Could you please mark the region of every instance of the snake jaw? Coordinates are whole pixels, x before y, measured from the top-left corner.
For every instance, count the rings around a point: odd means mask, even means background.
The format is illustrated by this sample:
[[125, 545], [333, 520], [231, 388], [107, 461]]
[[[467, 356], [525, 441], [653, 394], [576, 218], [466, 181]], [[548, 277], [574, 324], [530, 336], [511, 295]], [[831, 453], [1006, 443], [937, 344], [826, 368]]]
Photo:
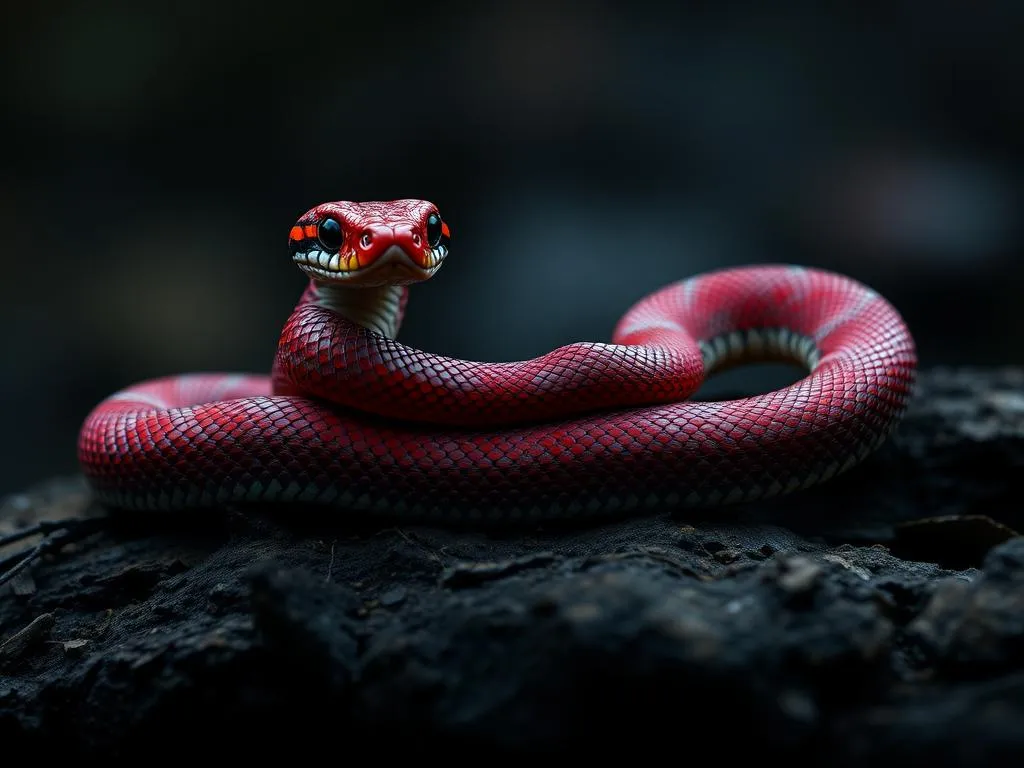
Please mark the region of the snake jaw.
[[442, 244], [434, 248], [429, 248], [425, 250], [425, 257], [423, 267], [432, 274], [437, 271], [440, 267], [447, 255], [448, 251], [447, 246]]
[[342, 284], [353, 286], [377, 287], [384, 285], [406, 285], [427, 280], [439, 270], [447, 255], [447, 248], [441, 246], [435, 249], [423, 249], [421, 259], [414, 258], [398, 245], [392, 245], [370, 263], [365, 265], [356, 251], [340, 252], [331, 254], [319, 249], [293, 253], [293, 262], [312, 279], [322, 282]]
[[355, 252], [337, 252], [332, 254], [316, 248], [303, 252], [297, 252], [293, 254], [293, 262], [304, 272], [311, 277], [319, 279], [326, 279], [342, 281], [353, 279], [362, 269]]

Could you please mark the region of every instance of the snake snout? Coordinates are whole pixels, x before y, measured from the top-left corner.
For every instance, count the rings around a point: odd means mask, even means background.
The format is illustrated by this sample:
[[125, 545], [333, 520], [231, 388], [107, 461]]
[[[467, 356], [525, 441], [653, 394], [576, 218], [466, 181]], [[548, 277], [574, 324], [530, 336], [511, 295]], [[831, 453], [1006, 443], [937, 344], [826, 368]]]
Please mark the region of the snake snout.
[[447, 247], [439, 244], [433, 248], [429, 243], [422, 226], [411, 223], [365, 227], [360, 238], [360, 262], [370, 266], [377, 264], [385, 265], [394, 273], [408, 273], [408, 277], [418, 280], [428, 279], [439, 267], [447, 254]]
[[400, 252], [412, 263], [423, 268], [427, 268], [427, 255], [422, 236], [417, 227], [410, 225], [382, 225], [363, 227], [359, 238], [360, 262], [368, 266], [375, 263], [386, 255], [393, 258]]

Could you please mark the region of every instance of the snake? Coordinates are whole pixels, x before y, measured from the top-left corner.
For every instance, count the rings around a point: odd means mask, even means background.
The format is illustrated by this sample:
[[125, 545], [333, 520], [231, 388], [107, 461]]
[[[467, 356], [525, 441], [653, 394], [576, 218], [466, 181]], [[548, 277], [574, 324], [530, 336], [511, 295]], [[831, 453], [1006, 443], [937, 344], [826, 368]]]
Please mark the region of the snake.
[[[77, 441], [78, 463], [94, 495], [109, 508], [140, 511], [259, 506], [309, 508], [331, 515], [435, 522], [582, 519], [674, 509], [716, 508], [789, 494], [827, 481], [860, 463], [886, 441], [902, 419], [912, 396], [917, 366], [915, 343], [903, 317], [881, 294], [855, 279], [829, 270], [780, 262], [721, 267], [656, 288], [635, 301], [617, 320], [608, 341], [574, 341], [527, 360], [475, 361], [434, 353], [398, 341], [411, 287], [433, 277], [450, 257], [451, 229], [434, 202], [416, 199], [323, 202], [304, 213], [288, 232], [288, 253], [305, 278], [298, 302], [284, 323], [269, 369], [264, 373], [200, 372], [161, 375], [121, 389], [96, 404], [83, 422]], [[699, 396], [708, 378], [735, 366], [775, 361], [800, 367], [797, 380], [768, 392], [718, 399]], [[587, 297], [586, 274], [579, 275], [576, 295]]]

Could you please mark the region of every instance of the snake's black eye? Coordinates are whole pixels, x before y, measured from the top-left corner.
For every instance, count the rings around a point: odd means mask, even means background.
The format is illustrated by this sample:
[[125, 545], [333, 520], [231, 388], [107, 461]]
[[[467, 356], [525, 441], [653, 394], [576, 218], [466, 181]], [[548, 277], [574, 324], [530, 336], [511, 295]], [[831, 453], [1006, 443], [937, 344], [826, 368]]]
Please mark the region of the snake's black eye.
[[331, 252], [338, 251], [343, 243], [343, 236], [341, 227], [337, 220], [330, 218], [326, 218], [318, 225], [317, 234], [318, 240], [325, 250]]
[[427, 241], [431, 248], [435, 248], [440, 244], [443, 234], [443, 225], [441, 217], [436, 212], [430, 214], [427, 219], [426, 234], [427, 232]]

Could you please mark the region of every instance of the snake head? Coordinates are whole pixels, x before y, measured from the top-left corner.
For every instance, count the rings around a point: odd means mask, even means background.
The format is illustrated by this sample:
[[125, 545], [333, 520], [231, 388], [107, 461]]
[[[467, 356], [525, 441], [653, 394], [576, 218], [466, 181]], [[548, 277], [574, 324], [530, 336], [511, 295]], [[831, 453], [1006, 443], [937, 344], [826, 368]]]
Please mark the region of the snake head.
[[338, 201], [321, 204], [305, 213], [292, 228], [289, 235], [289, 246], [293, 260], [305, 273], [318, 282], [360, 287], [410, 284], [428, 279], [438, 270], [448, 254], [450, 231], [433, 203], [424, 200], [404, 199], [381, 202], [360, 202]]

